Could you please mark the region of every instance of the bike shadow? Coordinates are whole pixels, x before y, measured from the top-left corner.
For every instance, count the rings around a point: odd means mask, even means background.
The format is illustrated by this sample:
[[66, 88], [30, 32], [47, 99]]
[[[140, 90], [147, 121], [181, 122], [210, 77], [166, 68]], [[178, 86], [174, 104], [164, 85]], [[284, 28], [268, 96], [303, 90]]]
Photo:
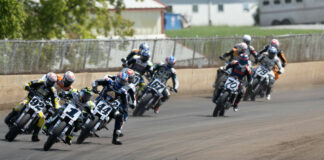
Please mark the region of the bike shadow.
[[43, 148], [20, 148], [23, 150], [40, 151], [49, 152], [53, 151], [51, 152], [55, 151], [53, 152], [68, 152], [72, 150], [69, 150], [63, 149], [51, 148], [50, 150], [46, 151], [43, 150]]
[[216, 117], [215, 117], [211, 115], [193, 115], [196, 117], [201, 117], [214, 118], [228, 118], [231, 116], [224, 115], [226, 116]]

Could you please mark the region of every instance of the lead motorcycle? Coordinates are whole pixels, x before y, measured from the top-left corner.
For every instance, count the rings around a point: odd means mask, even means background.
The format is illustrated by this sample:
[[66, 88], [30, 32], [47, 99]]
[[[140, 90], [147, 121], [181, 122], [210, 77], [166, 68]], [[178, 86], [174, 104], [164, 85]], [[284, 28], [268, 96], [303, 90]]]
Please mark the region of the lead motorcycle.
[[[162, 92], [168, 87], [158, 79], [157, 78], [155, 79], [151, 79], [150, 81], [145, 88], [145, 89], [141, 95], [138, 100], [138, 103], [134, 111], [133, 112], [133, 116], [141, 116], [145, 113], [144, 112], [150, 109], [154, 109], [154, 108], [159, 101], [160, 101], [163, 96]], [[174, 90], [170, 87], [169, 86], [170, 91], [172, 91]]]
[[214, 108], [213, 115], [214, 117], [223, 116], [225, 115], [225, 111], [229, 109], [232, 105], [233, 107], [233, 102], [235, 98], [238, 94], [238, 90], [241, 84], [241, 81], [236, 78], [238, 77], [229, 76], [231, 77], [228, 77], [216, 102], [216, 107]]
[[67, 137], [74, 129], [76, 125], [77, 121], [82, 115], [82, 111], [78, 108], [76, 106], [74, 103], [68, 103], [64, 109], [62, 113], [53, 118], [55, 123], [55, 124], [49, 127], [48, 129], [48, 133], [47, 133], [49, 136], [47, 140], [44, 145], [43, 149], [46, 151], [48, 151], [52, 146], [55, 143], [59, 140], [65, 142], [64, 138], [65, 134]]
[[96, 135], [96, 132], [104, 128], [106, 124], [110, 122], [113, 117], [114, 119], [117, 115], [121, 114], [119, 111], [119, 107], [121, 103], [117, 100], [111, 101], [113, 102], [108, 102], [103, 99], [101, 100], [100, 100], [96, 106], [96, 107], [91, 110], [91, 115], [87, 116], [85, 122], [82, 127], [81, 132], [77, 140], [77, 144], [79, 144], [83, 143], [86, 138], [91, 134]]
[[14, 140], [18, 134], [26, 133], [27, 134], [32, 132], [32, 131], [36, 126], [38, 121], [41, 116], [42, 115], [45, 119], [48, 114], [46, 111], [46, 105], [50, 106], [50, 102], [46, 101], [42, 95], [37, 92], [33, 90], [29, 91], [34, 95], [30, 101], [25, 106], [18, 116], [13, 118], [11, 124], [9, 131], [6, 135], [5, 138], [10, 142]]

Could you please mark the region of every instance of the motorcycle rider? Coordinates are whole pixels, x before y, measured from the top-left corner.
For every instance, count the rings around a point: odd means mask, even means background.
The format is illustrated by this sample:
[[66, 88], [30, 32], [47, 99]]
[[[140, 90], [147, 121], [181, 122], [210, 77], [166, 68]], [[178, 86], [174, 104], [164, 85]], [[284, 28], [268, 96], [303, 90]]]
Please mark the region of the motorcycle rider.
[[140, 56], [135, 56], [133, 57], [129, 60], [124, 63], [124, 67], [127, 67], [137, 72], [141, 75], [140, 78], [139, 87], [139, 91], [143, 90], [144, 85], [145, 87], [145, 82], [142, 76], [145, 74], [149, 74], [147, 75], [150, 76], [152, 75], [152, 67], [153, 65], [151, 61], [149, 61], [150, 56], [150, 52], [146, 50], [147, 51], [143, 51]]
[[[177, 78], [176, 69], [175, 71], [174, 67], [176, 60], [174, 56], [167, 56], [165, 60], [165, 64], [156, 64], [153, 68], [153, 79], [159, 79], [162, 83], [166, 84], [169, 79], [172, 78], [173, 86], [172, 90], [177, 93], [178, 92], [179, 82]], [[154, 112], [157, 114], [159, 113], [160, 107], [161, 105], [169, 99], [170, 93], [167, 87], [162, 93], [163, 97], [161, 99], [154, 108]]]
[[[248, 55], [247, 55], [244, 53], [240, 55], [238, 61], [237, 60], [233, 60], [230, 64], [226, 66], [226, 69], [228, 69], [232, 68], [232, 72], [231, 72], [230, 76], [237, 77], [241, 82], [246, 75], [248, 83], [248, 85], [251, 85], [252, 79], [251, 73], [251, 69], [249, 66], [249, 60]], [[238, 110], [238, 105], [243, 95], [243, 90], [242, 81], [240, 87], [239, 85], [238, 94], [234, 102], [233, 109], [236, 113]], [[217, 100], [220, 95], [222, 90], [224, 87], [224, 86], [225, 81], [218, 89], [217, 93], [213, 99], [213, 101], [215, 104]]]
[[240, 54], [245, 53], [247, 51], [248, 47], [248, 46], [245, 42], [241, 42], [241, 43], [236, 44], [231, 50], [225, 53], [222, 56], [218, 57], [222, 60], [224, 60], [228, 57], [231, 57], [228, 60], [228, 62], [231, 62], [233, 60], [237, 60], [239, 58]]
[[128, 85], [128, 75], [124, 72], [120, 72], [115, 76], [110, 76], [113, 77], [108, 76], [104, 79], [95, 80], [92, 84], [93, 92], [95, 93], [99, 93], [97, 89], [99, 85], [104, 87], [100, 93], [100, 98], [105, 99], [103, 100], [109, 101], [117, 99], [119, 99], [121, 103], [120, 110], [121, 114], [118, 114], [115, 118], [115, 127], [114, 129], [112, 143], [116, 145], [121, 145], [122, 143], [118, 138], [118, 137], [121, 132], [120, 130], [122, 126], [123, 122], [123, 117], [125, 113], [126, 115], [128, 111], [127, 90], [123, 87], [127, 85]]
[[[45, 99], [51, 98], [51, 101], [54, 108], [57, 109], [60, 107], [55, 87], [54, 86], [57, 81], [57, 75], [52, 72], [48, 72], [44, 78], [45, 79], [35, 80], [31, 81], [25, 85], [24, 89], [29, 92], [27, 97], [14, 108], [13, 109], [11, 113], [5, 118], [5, 122], [8, 126], [12, 125], [10, 123], [11, 119], [20, 113], [19, 112], [23, 110], [23, 109], [29, 102], [32, 98], [34, 96], [32, 92], [29, 91], [33, 91], [32, 90], [44, 96], [44, 100]], [[40, 115], [40, 119], [38, 120], [37, 125], [34, 129], [32, 136], [32, 141], [39, 141], [38, 134], [42, 125], [43, 125], [45, 120], [43, 116], [43, 114], [38, 114]]]
[[133, 49], [128, 55], [126, 59], [126, 61], [127, 61], [134, 57], [135, 55], [140, 56], [143, 52], [151, 50], [150, 49], [150, 48], [148, 44], [144, 42], [145, 43], [141, 43], [139, 47], [139, 49]]
[[62, 92], [60, 93], [60, 97], [67, 100], [65, 104], [56, 112], [50, 120], [46, 122], [43, 128], [46, 134], [47, 132], [48, 127], [52, 125], [55, 121], [58, 115], [61, 115], [68, 104], [69, 103], [73, 103], [77, 107], [81, 109], [83, 114], [83, 116], [78, 118], [75, 125], [76, 126], [73, 131], [68, 131], [66, 132], [70, 135], [66, 136], [65, 141], [67, 144], [71, 145], [73, 137], [73, 132], [75, 133], [80, 129], [83, 122], [83, 118], [88, 116], [86, 115], [91, 112], [91, 109], [95, 107], [95, 105], [91, 100], [92, 96], [92, 92], [90, 88], [86, 87], [84, 87], [79, 91], [76, 89], [72, 89], [68, 91]]
[[251, 43], [252, 39], [250, 35], [244, 35], [242, 39], [243, 41], [243, 42], [247, 44], [247, 48], [246, 53], [249, 57], [249, 60], [251, 55], [255, 58], [254, 59], [256, 64], [257, 53], [254, 48], [255, 47], [251, 46]]
[[[279, 49], [279, 45], [280, 45], [279, 41], [276, 39], [272, 39], [270, 42], [270, 44], [265, 46], [264, 47], [260, 52], [259, 50], [259, 55], [261, 55], [269, 50], [269, 48], [274, 47], [277, 49], [277, 54], [276, 52], [277, 58], [278, 56], [281, 61], [281, 64], [283, 68], [286, 66], [287, 62], [286, 57], [285, 59], [284, 53], [283, 51]], [[279, 71], [277, 67], [275, 67], [274, 70], [275, 76], [275, 80], [279, 79], [280, 75], [278, 72]]]
[[[258, 62], [269, 70], [269, 71], [274, 70], [275, 67], [278, 67], [278, 69], [277, 73], [279, 74], [283, 73], [284, 69], [281, 64], [280, 59], [277, 57], [278, 51], [276, 47], [273, 46], [268, 49], [268, 52], [261, 54], [258, 58]], [[274, 71], [269, 74], [269, 85], [267, 86], [266, 93], [266, 99], [269, 100], [271, 99], [271, 93], [273, 86], [275, 82], [275, 76]]]
[[62, 91], [68, 91], [72, 89], [72, 85], [75, 80], [75, 76], [73, 72], [69, 71], [68, 71], [62, 76], [58, 76], [58, 80], [55, 86], [59, 94]]

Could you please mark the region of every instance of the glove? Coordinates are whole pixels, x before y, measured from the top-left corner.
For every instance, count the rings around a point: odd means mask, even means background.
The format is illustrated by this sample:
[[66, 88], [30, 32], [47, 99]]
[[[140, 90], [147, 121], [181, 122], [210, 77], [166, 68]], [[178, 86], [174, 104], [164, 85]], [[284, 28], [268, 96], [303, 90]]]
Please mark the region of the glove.
[[31, 87], [29, 86], [25, 86], [25, 90], [27, 91], [31, 91]]
[[287, 65], [284, 63], [283, 62], [282, 67], [285, 67]]
[[174, 88], [173, 89], [173, 90], [176, 94], [178, 91], [178, 90]]
[[95, 94], [98, 94], [99, 92], [97, 89], [97, 87], [93, 87], [92, 90]]
[[226, 59], [222, 56], [219, 56], [219, 59], [224, 60]]
[[276, 72], [279, 74], [282, 74], [282, 72], [280, 71]]

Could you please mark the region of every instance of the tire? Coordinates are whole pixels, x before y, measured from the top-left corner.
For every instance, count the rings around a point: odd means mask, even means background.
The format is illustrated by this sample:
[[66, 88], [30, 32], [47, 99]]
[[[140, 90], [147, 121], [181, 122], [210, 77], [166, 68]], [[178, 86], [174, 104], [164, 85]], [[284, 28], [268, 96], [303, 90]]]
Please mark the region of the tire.
[[50, 135], [45, 143], [43, 149], [45, 150], [43, 151], [48, 151], [51, 147], [56, 141], [58, 136], [60, 136], [60, 135], [66, 126], [66, 122], [62, 121], [55, 129], [54, 127], [53, 133], [54, 134]]
[[8, 133], [6, 134], [5, 138], [10, 142], [12, 142], [20, 132], [20, 128], [21, 128], [27, 123], [30, 118], [30, 114], [25, 114], [23, 118], [22, 116], [22, 119], [18, 122], [17, 126], [13, 125], [15, 126], [10, 127], [10, 129]]
[[143, 97], [143, 98], [137, 106], [133, 113], [134, 118], [135, 117], [138, 116], [142, 116], [146, 110], [146, 105], [147, 107], [148, 103], [153, 97], [152, 93], [147, 93], [145, 97]]
[[[255, 89], [257, 86], [259, 82], [259, 79], [254, 79], [252, 85], [251, 93], [250, 97], [251, 95], [251, 100], [254, 101], [255, 101], [256, 94], [259, 93], [261, 86], [256, 90]], [[254, 92], [252, 92], [253, 89]]]
[[224, 103], [225, 105], [226, 100], [229, 95], [229, 92], [226, 91], [219, 99], [213, 112], [213, 117], [224, 116], [225, 112]]
[[220, 85], [221, 87], [221, 82], [227, 81], [225, 80], [229, 77], [227, 75], [223, 73], [216, 81], [215, 90], [217, 87], [218, 89]]
[[76, 143], [78, 144], [82, 144], [86, 138], [88, 138], [90, 134], [91, 129], [92, 130], [99, 120], [99, 117], [95, 116], [95, 119], [90, 121], [84, 128], [85, 129], [82, 129], [80, 134], [78, 138]]

